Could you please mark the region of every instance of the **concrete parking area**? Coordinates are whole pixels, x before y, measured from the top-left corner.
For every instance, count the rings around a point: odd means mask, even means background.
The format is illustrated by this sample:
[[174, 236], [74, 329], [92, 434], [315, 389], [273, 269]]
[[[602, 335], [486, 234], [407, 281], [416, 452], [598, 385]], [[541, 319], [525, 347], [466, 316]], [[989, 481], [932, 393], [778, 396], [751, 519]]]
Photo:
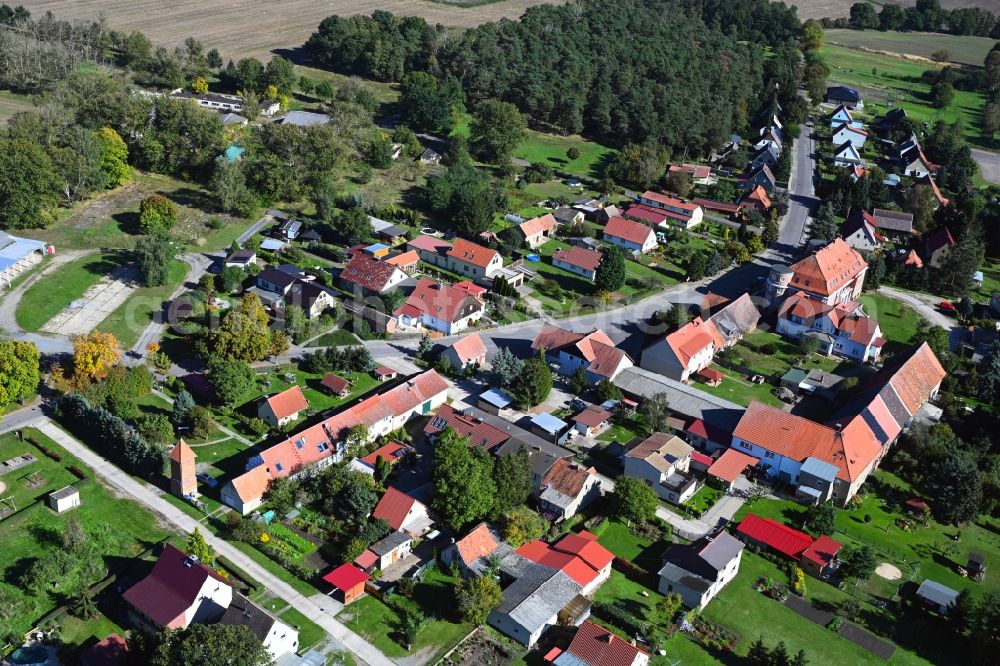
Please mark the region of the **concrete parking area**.
[[140, 287], [138, 280], [138, 270], [133, 267], [124, 267], [103, 278], [88, 289], [81, 298], [77, 299], [47, 322], [42, 328], [43, 332], [69, 336], [88, 334], [130, 297], [134, 291]]

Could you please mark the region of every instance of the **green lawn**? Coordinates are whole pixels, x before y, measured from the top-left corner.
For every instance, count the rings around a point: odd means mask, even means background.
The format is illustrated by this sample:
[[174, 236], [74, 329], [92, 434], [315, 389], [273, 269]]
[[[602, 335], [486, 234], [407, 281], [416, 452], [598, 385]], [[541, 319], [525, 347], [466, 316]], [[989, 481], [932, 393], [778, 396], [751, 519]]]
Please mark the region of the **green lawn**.
[[299, 652], [304, 651], [316, 645], [326, 637], [326, 632], [319, 626], [305, 616], [295, 608], [290, 607], [281, 613], [279, 617], [284, 622], [295, 628], [299, 631]]
[[[985, 100], [982, 93], [956, 90], [953, 105], [944, 109], [934, 109], [929, 102], [930, 85], [920, 79], [924, 71], [942, 69], [942, 64], [915, 62], [901, 58], [871, 53], [825, 43], [821, 48], [821, 54], [832, 71], [828, 78], [829, 84], [840, 83], [859, 88], [865, 99], [865, 112], [870, 114], [883, 113], [889, 108], [888, 101], [905, 109], [912, 120], [932, 123], [940, 118], [950, 123], [961, 118], [968, 141], [976, 146], [994, 148], [994, 141], [982, 133], [981, 113]], [[913, 40], [918, 42], [923, 38], [922, 34]]]
[[[717, 622], [734, 631], [741, 637], [736, 648], [736, 654], [745, 655], [751, 643], [761, 636], [769, 646], [783, 639], [790, 655], [803, 648], [811, 663], [836, 664], [881, 664], [885, 662], [829, 630], [812, 622], [754, 590], [752, 585], [760, 577], [771, 577], [780, 582], [787, 582], [787, 574], [782, 574], [773, 564], [754, 554], [744, 551], [738, 575], [704, 610], [703, 615], [706, 619]], [[810, 579], [809, 584], [820, 584]]]
[[713, 488], [705, 484], [684, 504], [696, 515], [701, 515], [710, 508], [725, 494], [724, 491]]
[[168, 299], [177, 287], [181, 285], [187, 274], [189, 267], [187, 263], [179, 259], [175, 259], [170, 262], [165, 284], [157, 287], [143, 287], [136, 290], [113, 312], [98, 326], [97, 330], [113, 334], [119, 342], [122, 349], [130, 349], [136, 342], [143, 331], [152, 321], [154, 316], [162, 311], [164, 301]]
[[656, 617], [655, 607], [661, 596], [655, 591], [631, 580], [619, 571], [613, 570], [607, 581], [602, 585], [594, 595], [594, 602], [599, 603], [609, 603], [622, 602], [631, 608], [634, 614], [641, 617], [647, 621], [655, 621]]
[[872, 318], [877, 320], [885, 338], [891, 342], [901, 345], [907, 345], [916, 334], [922, 318], [918, 312], [908, 305], [896, 299], [874, 292], [869, 292], [861, 295], [861, 301], [867, 314]]
[[840, 29], [829, 29], [824, 31], [824, 39], [826, 43], [854, 47], [858, 47], [894, 53], [914, 55], [929, 58], [936, 52], [944, 50], [950, 54], [949, 62], [970, 65], [978, 67], [982, 66], [986, 56], [995, 44], [995, 40], [985, 37], [929, 33], [921, 33], [917, 34], [910, 32]]
[[748, 406], [753, 400], [781, 408], [785, 404], [772, 394], [773, 386], [766, 382], [759, 384], [751, 383], [737, 372], [712, 364], [712, 368], [723, 373], [725, 377], [719, 385], [714, 387], [700, 381], [693, 384], [697, 389], [725, 399], [743, 406]]
[[87, 289], [95, 284], [103, 277], [115, 269], [125, 265], [127, 258], [123, 253], [106, 252], [81, 257], [62, 266], [38, 280], [25, 291], [15, 313], [18, 326], [27, 331], [35, 332], [72, 302], [82, 296]]
[[626, 444], [636, 437], [636, 432], [628, 427], [617, 423], [613, 423], [610, 427], [598, 436], [598, 441], [612, 441]]
[[[535, 163], [543, 163], [555, 169], [595, 179], [603, 178], [605, 167], [616, 151], [576, 135], [564, 136], [543, 133], [528, 129], [525, 139], [514, 152], [515, 157]], [[579, 152], [579, 156], [571, 161], [566, 152], [571, 148], [576, 148]]]
[[617, 556], [630, 560], [639, 566], [651, 571], [658, 570], [659, 559], [666, 546], [663, 542], [655, 542], [641, 536], [633, 534], [625, 523], [614, 520], [606, 520], [595, 532], [600, 543]]
[[[11, 434], [0, 437], [0, 460], [28, 452], [38, 456], [38, 462], [0, 477], [7, 486], [3, 496], [14, 495], [18, 512], [0, 521], [0, 569], [5, 572], [0, 584], [5, 627], [25, 632], [37, 621], [60, 605], [82, 585], [91, 585], [103, 579], [109, 570], [119, 571], [130, 566], [132, 558], [167, 536], [151, 513], [135, 502], [115, 497], [77, 459], [36, 431], [28, 429], [25, 434], [34, 437], [48, 449], [63, 458], [57, 463], [26, 443], [18, 443]], [[79, 521], [87, 535], [87, 541], [68, 561], [68, 566], [56, 580], [33, 591], [18, 582], [21, 575], [37, 560], [53, 557], [64, 548], [59, 541], [64, 527], [70, 518]], [[57, 516], [42, 502], [28, 503], [72, 482], [80, 489], [81, 507]], [[85, 640], [91, 635], [105, 636], [110, 625], [105, 618], [85, 623], [67, 620], [68, 634], [73, 640]], [[75, 465], [88, 477], [79, 482], [66, 470]], [[27, 488], [28, 481], [40, 483], [36, 488]]]
[[340, 346], [355, 345], [360, 344], [357, 338], [352, 333], [338, 328], [337, 330], [324, 334], [310, 343], [310, 347], [319, 347]]
[[33, 109], [34, 106], [28, 96], [12, 92], [8, 90], [0, 90], [0, 125], [6, 125], [7, 121], [16, 113]]
[[[812, 354], [804, 359], [796, 343], [771, 332], [758, 330], [750, 334], [734, 347], [731, 353], [735, 362], [765, 374], [782, 376], [794, 365], [807, 369], [817, 369], [827, 372], [832, 372], [845, 362], [840, 359], [826, 357], [820, 354]], [[773, 345], [773, 352], [768, 346]]]
[[338, 619], [351, 629], [372, 643], [392, 659], [404, 658], [419, 652], [427, 653], [429, 663], [433, 663], [459, 641], [472, 629], [472, 625], [457, 620], [454, 590], [455, 579], [434, 567], [425, 573], [423, 581], [417, 584], [412, 596], [408, 598], [397, 594], [394, 598], [400, 603], [426, 614], [427, 619], [418, 631], [416, 641], [409, 652], [397, 639], [401, 619], [396, 611], [374, 597], [366, 596], [348, 606], [338, 615]]
[[1000, 262], [986, 261], [980, 269], [983, 273], [984, 278], [983, 285], [971, 292], [970, 296], [975, 299], [981, 302], [989, 302], [992, 293], [1000, 291]]

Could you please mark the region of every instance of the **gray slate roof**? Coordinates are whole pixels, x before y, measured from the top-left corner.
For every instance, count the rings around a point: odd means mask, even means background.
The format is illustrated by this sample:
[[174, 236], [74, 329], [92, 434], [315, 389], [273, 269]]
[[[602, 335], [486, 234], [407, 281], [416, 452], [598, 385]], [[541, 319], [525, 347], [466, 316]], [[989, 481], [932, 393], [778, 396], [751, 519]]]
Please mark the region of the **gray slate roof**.
[[231, 626], [246, 626], [262, 643], [267, 637], [276, 620], [271, 615], [238, 592], [234, 592], [232, 602], [219, 621], [219, 624]]
[[691, 418], [698, 418], [709, 424], [727, 432], [732, 433], [746, 408], [699, 390], [693, 387], [638, 367], [630, 367], [620, 372], [613, 381], [623, 392], [643, 398], [659, 393], [666, 393], [670, 410], [675, 413]]
[[749, 294], [745, 293], [743, 295], [727, 304], [721, 309], [709, 318], [726, 340], [731, 341], [757, 325], [761, 315], [754, 304]]
[[369, 547], [370, 550], [381, 557], [391, 552], [405, 543], [411, 541], [410, 537], [402, 531], [397, 530], [391, 533], [387, 536]]
[[532, 563], [532, 566], [526, 566], [521, 576], [504, 590], [503, 599], [495, 611], [507, 615], [532, 633], [543, 627], [581, 592], [582, 587], [561, 571]]

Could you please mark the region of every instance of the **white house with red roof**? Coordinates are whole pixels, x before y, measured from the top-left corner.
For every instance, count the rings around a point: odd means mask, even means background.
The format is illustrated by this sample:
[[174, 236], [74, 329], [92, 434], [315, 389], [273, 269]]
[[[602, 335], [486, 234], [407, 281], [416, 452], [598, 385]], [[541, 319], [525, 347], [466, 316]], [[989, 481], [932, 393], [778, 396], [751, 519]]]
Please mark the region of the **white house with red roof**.
[[359, 289], [363, 294], [380, 294], [397, 287], [407, 279], [407, 274], [397, 266], [387, 262], [379, 261], [361, 252], [357, 252], [346, 264], [340, 275], [340, 281], [347, 290]]
[[785, 299], [779, 307], [777, 322], [777, 333], [797, 340], [805, 336], [812, 337], [820, 342], [820, 352], [829, 355], [833, 354], [846, 357], [861, 363], [876, 362], [886, 341], [877, 322], [866, 315], [859, 302], [850, 301], [829, 305], [809, 298], [800, 291]]
[[646, 666], [651, 658], [646, 651], [621, 638], [600, 625], [585, 621], [577, 630], [569, 646], [564, 650], [553, 648], [546, 655], [545, 659], [556, 666]]
[[394, 487], [389, 486], [372, 513], [372, 518], [380, 518], [386, 520], [391, 529], [404, 532], [413, 537], [418, 537], [428, 532], [432, 524], [428, 514], [426, 505]]
[[460, 370], [481, 366], [486, 363], [487, 349], [482, 339], [478, 333], [473, 333], [459, 339], [442, 352], [441, 356], [450, 360], [453, 368]]
[[343, 460], [346, 450], [345, 438], [352, 427], [361, 424], [367, 425], [370, 442], [400, 428], [416, 415], [429, 415], [447, 400], [449, 383], [434, 370], [427, 370], [383, 393], [372, 395], [262, 451], [248, 460], [245, 473], [227, 482], [221, 489], [221, 498], [224, 503], [245, 515], [261, 505], [263, 496], [272, 479], [297, 475], [308, 469], [318, 469]]
[[642, 479], [663, 499], [675, 504], [681, 504], [691, 498], [699, 487], [697, 478], [690, 473], [691, 454], [695, 449], [675, 435], [664, 433], [655, 433], [650, 436], [626, 452], [622, 460], [625, 476]]
[[582, 587], [581, 594], [590, 594], [606, 581], [610, 575], [614, 555], [598, 542], [596, 535], [584, 530], [578, 533], [569, 534], [556, 543], [550, 544], [537, 539], [524, 544], [515, 550], [517, 554], [538, 564], [562, 571]]
[[394, 312], [401, 327], [424, 328], [451, 335], [461, 332], [481, 319], [485, 313], [485, 303], [466, 289], [433, 281], [429, 279], [421, 279], [403, 305]]
[[868, 266], [862, 255], [839, 237], [811, 255], [790, 266], [777, 265], [772, 268], [766, 284], [766, 297], [769, 305], [777, 305], [789, 293], [803, 292], [808, 298], [832, 305], [843, 302], [857, 300], [861, 293]]
[[616, 347], [608, 335], [600, 329], [595, 329], [585, 334], [572, 331], [550, 324], [544, 324], [530, 347], [535, 350], [544, 350], [550, 361], [559, 365], [559, 373], [565, 376], [571, 375], [579, 368], [584, 368], [589, 379], [594, 382], [613, 379], [623, 370], [634, 365], [630, 357], [622, 350]]
[[640, 362], [640, 367], [681, 382], [687, 382], [694, 375], [711, 365], [715, 352], [719, 349], [712, 325], [705, 322], [700, 317], [696, 318], [679, 329], [659, 339], [643, 351]]
[[639, 204], [668, 213], [671, 223], [684, 228], [692, 228], [703, 221], [703, 210], [699, 205], [679, 198], [652, 191], [647, 191], [638, 197]]
[[446, 253], [448, 270], [468, 278], [474, 281], [483, 278], [490, 278], [503, 267], [502, 257], [496, 250], [473, 243], [464, 239], [458, 238]]
[[620, 247], [632, 253], [644, 253], [657, 248], [657, 241], [653, 228], [641, 223], [620, 217], [611, 217], [604, 229], [604, 240], [609, 243]]
[[262, 400], [257, 411], [258, 417], [273, 427], [280, 427], [297, 420], [302, 412], [308, 409], [309, 405], [300, 387], [296, 385], [281, 392], [268, 397]]
[[601, 261], [602, 253], [592, 249], [576, 246], [568, 248], [560, 248], [553, 253], [551, 258], [553, 265], [586, 278], [592, 282], [595, 278], [597, 268]]
[[149, 575], [125, 591], [123, 598], [127, 602], [130, 621], [145, 631], [155, 633], [163, 629], [183, 629], [194, 623], [205, 623], [220, 618], [233, 600], [233, 587], [213, 569], [167, 543]]
[[547, 214], [525, 221], [517, 226], [519, 234], [532, 249], [539, 247], [554, 235], [559, 226], [558, 222], [552, 214]]
[[668, 169], [668, 173], [684, 173], [689, 175], [693, 184], [706, 185], [712, 185], [716, 180], [712, 172], [712, 168], [709, 166], [686, 163], [679, 165], [670, 165]]
[[860, 151], [863, 147], [868, 137], [868, 132], [862, 128], [856, 127], [850, 124], [844, 123], [832, 130], [832, 141], [835, 146], [841, 146], [847, 141]]

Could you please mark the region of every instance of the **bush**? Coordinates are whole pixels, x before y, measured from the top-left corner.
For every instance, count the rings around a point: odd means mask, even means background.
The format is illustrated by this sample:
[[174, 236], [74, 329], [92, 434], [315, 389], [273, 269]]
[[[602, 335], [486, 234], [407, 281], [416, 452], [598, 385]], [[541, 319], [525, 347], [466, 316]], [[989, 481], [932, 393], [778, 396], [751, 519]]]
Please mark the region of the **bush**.
[[57, 462], [61, 462], [62, 458], [60, 454], [49, 449], [32, 436], [26, 437], [27, 441], [40, 451], [47, 457]]
[[625, 631], [630, 635], [640, 635], [647, 636], [650, 632], [650, 624], [636, 618], [633, 612], [622, 607], [616, 603], [596, 603], [593, 607], [593, 611], [595, 615], [615, 626]]
[[843, 626], [845, 622], [843, 617], [836, 616], [825, 626], [836, 633], [838, 633]]
[[871, 523], [873, 519], [871, 515], [872, 514], [865, 514], [863, 518], [864, 522], [867, 523]]

